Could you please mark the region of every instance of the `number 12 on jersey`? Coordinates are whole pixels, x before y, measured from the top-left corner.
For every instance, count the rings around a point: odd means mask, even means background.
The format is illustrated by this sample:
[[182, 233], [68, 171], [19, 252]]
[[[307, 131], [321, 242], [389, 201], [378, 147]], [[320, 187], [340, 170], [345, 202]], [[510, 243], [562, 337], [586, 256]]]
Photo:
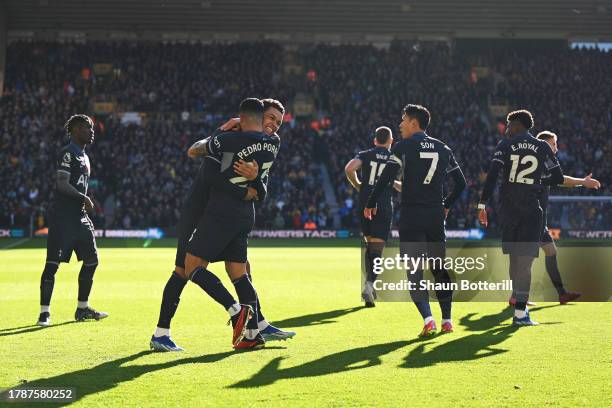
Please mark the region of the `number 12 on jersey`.
[[[527, 184], [534, 184], [534, 179], [527, 177], [536, 170], [538, 165], [538, 161], [536, 157], [532, 155], [523, 156], [522, 158], [518, 155], [509, 155], [512, 162], [511, 170], [509, 176], [509, 181], [518, 183]], [[530, 166], [517, 173], [519, 162], [524, 165], [524, 164], [528, 164]]]

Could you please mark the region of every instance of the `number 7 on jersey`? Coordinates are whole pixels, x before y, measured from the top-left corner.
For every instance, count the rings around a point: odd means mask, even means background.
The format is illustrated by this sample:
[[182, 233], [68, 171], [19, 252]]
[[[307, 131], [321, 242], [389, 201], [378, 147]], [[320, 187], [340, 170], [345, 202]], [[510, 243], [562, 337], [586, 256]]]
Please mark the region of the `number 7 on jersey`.
[[423, 182], [423, 184], [430, 184], [433, 177], [435, 173], [439, 159], [439, 153], [437, 152], [420, 152], [419, 156], [423, 159], [431, 159], [432, 161], [429, 169], [425, 178]]

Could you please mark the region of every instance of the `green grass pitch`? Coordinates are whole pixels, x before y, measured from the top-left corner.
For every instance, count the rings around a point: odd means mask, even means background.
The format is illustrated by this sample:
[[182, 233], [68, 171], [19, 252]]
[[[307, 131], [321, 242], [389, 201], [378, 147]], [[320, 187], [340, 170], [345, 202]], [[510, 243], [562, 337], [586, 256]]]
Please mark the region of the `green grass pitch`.
[[[291, 342], [270, 342], [265, 350], [239, 353], [232, 351], [226, 312], [190, 283], [185, 289], [172, 329], [173, 339], [187, 350], [181, 353], [152, 353], [147, 346], [155, 326], [163, 287], [173, 265], [173, 248], [102, 248], [90, 304], [111, 314], [102, 322], [73, 323], [79, 264], [74, 261], [59, 268], [51, 307], [53, 326], [43, 329], [33, 326], [38, 314], [38, 287], [45, 256], [44, 249], [0, 250], [0, 388], [12, 387], [26, 380], [31, 387], [76, 387], [77, 406], [236, 406], [535, 406], [611, 406], [612, 360], [612, 303], [578, 303], [565, 306], [549, 303], [533, 308], [533, 316], [543, 325], [518, 329], [511, 327], [511, 311], [502, 303], [461, 303], [454, 306], [455, 333], [423, 341], [415, 339], [422, 323], [413, 304], [381, 303], [374, 309], [362, 309], [359, 297], [359, 248], [297, 248], [288, 246], [281, 248], [254, 247], [250, 252], [254, 279], [267, 319], [299, 333]], [[212, 268], [230, 285], [219, 263]], [[436, 320], [440, 319], [439, 309], [433, 304]]]

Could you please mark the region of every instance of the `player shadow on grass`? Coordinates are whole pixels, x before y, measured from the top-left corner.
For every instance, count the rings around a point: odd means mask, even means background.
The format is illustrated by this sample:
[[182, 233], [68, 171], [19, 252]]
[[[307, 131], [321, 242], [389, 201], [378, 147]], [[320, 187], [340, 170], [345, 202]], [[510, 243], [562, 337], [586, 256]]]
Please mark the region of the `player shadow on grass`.
[[374, 345], [347, 350], [322, 357], [322, 358], [302, 364], [297, 366], [285, 368], [280, 367], [281, 362], [286, 357], [278, 357], [273, 359], [249, 379], [241, 381], [228, 387], [231, 388], [249, 388], [270, 385], [281, 379], [290, 379], [321, 376], [348, 371], [366, 368], [382, 364], [381, 356], [392, 352], [408, 345], [418, 342], [418, 338], [410, 341], [399, 341]]
[[110, 390], [122, 383], [133, 380], [144, 374], [185, 364], [214, 363], [238, 353], [231, 351], [173, 360], [155, 364], [133, 365], [124, 366], [124, 364], [155, 352], [152, 351], [142, 351], [119, 359], [103, 363], [93, 367], [79, 370], [23, 383], [12, 388], [38, 388], [61, 387], [74, 387], [76, 391], [76, 401], [90, 395]]
[[[505, 321], [512, 318], [514, 312], [514, 308], [510, 306], [506, 306], [506, 308], [497, 313], [482, 316], [478, 318], [472, 318], [478, 314], [476, 313], [470, 313], [462, 317], [459, 322], [460, 325], [465, 327], [467, 331], [484, 331], [496, 326], [500, 326]], [[536, 312], [540, 310], [562, 306], [557, 304], [556, 305], [538, 306], [528, 308], [530, 312]]]
[[477, 313], [470, 313], [460, 318], [459, 323], [460, 325], [465, 327], [467, 331], [482, 331], [490, 329], [493, 327], [498, 326], [504, 321], [511, 318], [514, 313], [514, 308], [508, 306], [497, 313], [481, 316], [477, 318], [473, 318], [479, 314]]
[[360, 310], [365, 308], [363, 305], [358, 307], [340, 309], [318, 313], [311, 314], [289, 318], [279, 321], [274, 321], [275, 326], [284, 328], [289, 327], [293, 328], [335, 323], [337, 318]]
[[57, 327], [77, 323], [76, 321], [67, 321], [62, 323], [56, 324], [46, 327], [35, 325], [31, 325], [4, 329], [0, 330], [0, 337], [16, 335], [39, 331], [42, 330], [47, 330], [53, 327]]
[[430, 342], [420, 344], [415, 348], [404, 358], [404, 363], [399, 367], [404, 368], [415, 368], [430, 367], [438, 363], [475, 360], [500, 354], [507, 352], [509, 350], [492, 347], [506, 341], [519, 328], [515, 326], [502, 326], [491, 329], [482, 333], [469, 335], [444, 343], [438, 345], [425, 352], [425, 348], [432, 343]]

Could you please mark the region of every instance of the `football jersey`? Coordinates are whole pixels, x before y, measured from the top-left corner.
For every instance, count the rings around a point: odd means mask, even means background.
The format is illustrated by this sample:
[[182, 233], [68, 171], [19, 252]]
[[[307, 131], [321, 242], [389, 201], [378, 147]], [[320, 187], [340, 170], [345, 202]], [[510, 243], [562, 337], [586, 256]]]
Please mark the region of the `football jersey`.
[[[359, 193], [359, 203], [361, 208], [364, 208], [376, 182], [386, 166], [391, 153], [387, 148], [381, 147], [376, 147], [371, 149], [359, 152], [355, 158], [361, 160], [362, 163], [360, 171], [361, 187]], [[392, 204], [392, 184], [385, 188], [382, 194], [377, 201], [377, 208], [391, 208]]]
[[[90, 163], [88, 157], [83, 148], [73, 143], [71, 143], [60, 150], [56, 163], [58, 172], [64, 172], [70, 174], [69, 182], [76, 190], [85, 195], [87, 194], [90, 175]], [[80, 216], [85, 213], [84, 205], [82, 199], [69, 196], [61, 192], [56, 190], [55, 197], [55, 209], [57, 213]]]
[[533, 209], [539, 207], [541, 198], [545, 198], [547, 204], [548, 195], [542, 196], [543, 190], [542, 179], [548, 175], [552, 169], [560, 167], [559, 162], [547, 142], [535, 138], [528, 132], [526, 132], [501, 141], [496, 148], [492, 161], [500, 163], [502, 167], [502, 182], [500, 190], [500, 202], [502, 206], [520, 207]]
[[437, 206], [442, 207], [444, 203], [444, 184], [447, 174], [460, 169], [450, 148], [444, 143], [437, 139], [433, 138], [423, 132], [419, 132], [407, 139], [403, 139], [394, 145], [389, 162], [401, 165], [400, 173], [402, 181], [401, 203], [402, 207], [415, 205], [432, 207]]
[[[209, 191], [214, 179], [215, 181], [219, 178], [218, 175], [220, 167], [221, 155], [218, 151], [216, 155], [204, 156], [197, 171], [196, 176], [188, 192], [183, 209], [201, 214], [208, 203]], [[259, 202], [263, 200], [256, 180], [249, 185], [259, 191]], [[265, 175], [260, 180], [266, 189], [269, 176]], [[210, 138], [214, 137], [223, 133], [220, 129], [216, 129]], [[240, 197], [244, 197], [244, 192], [240, 192], [240, 188], [232, 190], [237, 195], [241, 193]], [[275, 133], [272, 137], [280, 142], [279, 136]]]
[[[278, 153], [280, 139], [277, 135], [269, 136], [260, 132], [226, 132], [210, 138], [206, 145], [210, 159], [215, 160], [219, 163], [219, 174], [223, 181], [246, 189], [249, 182], [246, 178], [235, 173], [232, 165], [239, 160], [248, 161], [256, 161], [259, 167], [259, 178], [265, 179]], [[254, 219], [254, 205], [253, 200], [246, 201], [237, 198], [213, 186], [206, 211], [214, 215], [229, 217], [250, 218]]]
[[[218, 171], [218, 164], [219, 160], [213, 156], [207, 160], [207, 157], [200, 158], [200, 164], [197, 170], [195, 178], [187, 194], [183, 207], [184, 211], [188, 211], [190, 209], [196, 213], [199, 209], [202, 213], [208, 201], [210, 185], [206, 176], [209, 169], [206, 167], [207, 161]], [[213, 133], [211, 137], [214, 137], [222, 133], [221, 129], [216, 129]]]

